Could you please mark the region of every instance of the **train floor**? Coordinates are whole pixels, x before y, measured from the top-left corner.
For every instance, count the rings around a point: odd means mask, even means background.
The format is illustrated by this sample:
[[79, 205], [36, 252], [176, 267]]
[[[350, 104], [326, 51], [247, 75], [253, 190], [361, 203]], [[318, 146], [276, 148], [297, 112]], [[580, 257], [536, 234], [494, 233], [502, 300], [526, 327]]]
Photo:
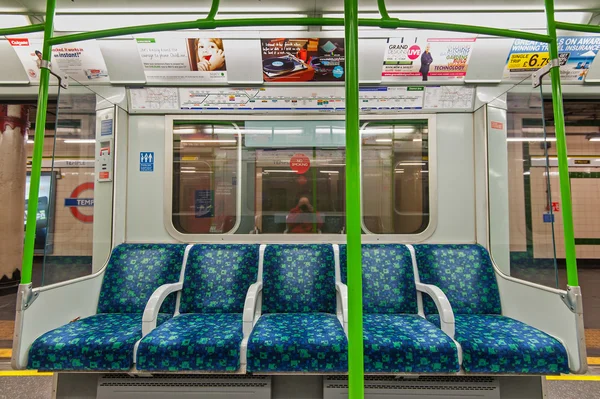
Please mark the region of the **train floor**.
[[[2, 371], [3, 364], [0, 362], [0, 399], [51, 399], [53, 396], [53, 375], [33, 376], [25, 375], [19, 376], [9, 375], [10, 371]], [[552, 379], [548, 378], [546, 382], [546, 399], [596, 399], [600, 398], [600, 367], [591, 367], [587, 375], [581, 376], [576, 376], [577, 380]], [[295, 396], [294, 399], [300, 398], [303, 396]]]

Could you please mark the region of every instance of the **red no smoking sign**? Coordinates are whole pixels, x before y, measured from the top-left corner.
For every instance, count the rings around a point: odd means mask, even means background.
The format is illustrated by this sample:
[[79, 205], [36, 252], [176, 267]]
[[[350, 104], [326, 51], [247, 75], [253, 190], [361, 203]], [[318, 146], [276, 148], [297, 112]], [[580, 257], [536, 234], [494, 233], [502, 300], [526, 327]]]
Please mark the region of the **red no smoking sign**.
[[293, 155], [290, 160], [290, 168], [298, 174], [304, 174], [309, 170], [310, 166], [310, 160], [305, 154], [299, 153]]

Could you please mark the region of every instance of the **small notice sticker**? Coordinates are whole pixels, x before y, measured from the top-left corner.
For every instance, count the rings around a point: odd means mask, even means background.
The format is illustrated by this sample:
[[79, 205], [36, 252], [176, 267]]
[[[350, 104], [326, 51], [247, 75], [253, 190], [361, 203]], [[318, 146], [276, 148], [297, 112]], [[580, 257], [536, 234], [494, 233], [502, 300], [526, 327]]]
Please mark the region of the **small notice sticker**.
[[140, 172], [153, 172], [154, 170], [154, 152], [140, 152]]
[[499, 130], [503, 130], [504, 126], [505, 125], [501, 122], [495, 121], [491, 121], [491, 128], [494, 129]]

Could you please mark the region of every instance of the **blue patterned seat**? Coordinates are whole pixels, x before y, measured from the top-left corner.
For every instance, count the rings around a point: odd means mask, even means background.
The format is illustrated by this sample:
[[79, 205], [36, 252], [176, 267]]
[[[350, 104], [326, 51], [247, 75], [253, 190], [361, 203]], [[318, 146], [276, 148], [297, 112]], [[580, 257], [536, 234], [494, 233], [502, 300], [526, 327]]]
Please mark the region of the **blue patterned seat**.
[[305, 244], [307, 245], [268, 245], [265, 251], [263, 270], [262, 314], [251, 333], [248, 345], [248, 372], [347, 372], [347, 338], [336, 315], [335, 265], [332, 245]]
[[[397, 244], [364, 244], [362, 248], [363, 294], [363, 321], [365, 372], [447, 373], [459, 371], [458, 353], [456, 345], [452, 339], [432, 323], [418, 315], [417, 296], [411, 255], [406, 246]], [[346, 245], [340, 247], [340, 261], [343, 282], [346, 274]]]
[[[161, 285], [179, 281], [185, 246], [177, 244], [121, 244], [114, 249], [105, 272], [98, 303], [97, 314], [68, 324], [46, 333], [34, 342], [29, 352], [28, 368], [51, 371], [79, 370], [88, 371], [120, 371], [129, 370], [133, 365], [133, 352], [135, 343], [142, 338], [142, 315], [147, 301], [155, 289]], [[163, 304], [158, 322], [161, 323], [170, 318], [175, 310], [175, 300], [173, 298]]]
[[138, 348], [136, 365], [138, 369], [149, 371], [237, 371], [240, 366], [240, 348], [243, 337], [242, 328], [242, 314], [246, 293], [250, 285], [256, 281], [259, 261], [259, 245], [242, 245], [228, 244], [206, 245], [194, 245], [189, 254], [180, 301], [180, 315], [172, 319], [155, 329], [142, 339]]
[[[560, 342], [547, 334], [523, 323], [501, 315], [502, 311], [498, 287], [494, 270], [487, 250], [481, 246], [472, 244], [448, 245], [431, 245], [426, 244], [415, 246], [419, 274], [422, 282], [436, 285], [442, 289], [449, 299], [455, 314], [455, 338], [463, 348], [463, 367], [466, 372], [481, 373], [521, 373], [528, 374], [569, 373], [567, 351]], [[428, 319], [439, 325], [439, 319], [436, 308], [432, 302], [424, 300], [424, 307]]]

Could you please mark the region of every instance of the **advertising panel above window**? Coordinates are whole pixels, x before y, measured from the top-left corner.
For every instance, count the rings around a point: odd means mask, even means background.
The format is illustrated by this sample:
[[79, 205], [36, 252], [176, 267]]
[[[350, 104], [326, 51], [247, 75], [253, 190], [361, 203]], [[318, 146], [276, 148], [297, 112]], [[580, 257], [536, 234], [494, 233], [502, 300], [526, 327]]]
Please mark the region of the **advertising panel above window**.
[[136, 40], [146, 77], [148, 82], [204, 82], [213, 83], [218, 82], [227, 83], [226, 53], [224, 42], [221, 38], [181, 38], [151, 37], [149, 38], [137, 38]]
[[385, 82], [400, 81], [463, 81], [466, 75], [469, 61], [476, 39], [475, 37], [429, 37], [405, 37], [389, 38], [383, 62], [382, 80]]
[[263, 71], [264, 81], [269, 82], [303, 82], [314, 81], [327, 82], [344, 81], [345, 75], [345, 58], [344, 39], [312, 38], [298, 39], [277, 38], [273, 39], [261, 39]]

